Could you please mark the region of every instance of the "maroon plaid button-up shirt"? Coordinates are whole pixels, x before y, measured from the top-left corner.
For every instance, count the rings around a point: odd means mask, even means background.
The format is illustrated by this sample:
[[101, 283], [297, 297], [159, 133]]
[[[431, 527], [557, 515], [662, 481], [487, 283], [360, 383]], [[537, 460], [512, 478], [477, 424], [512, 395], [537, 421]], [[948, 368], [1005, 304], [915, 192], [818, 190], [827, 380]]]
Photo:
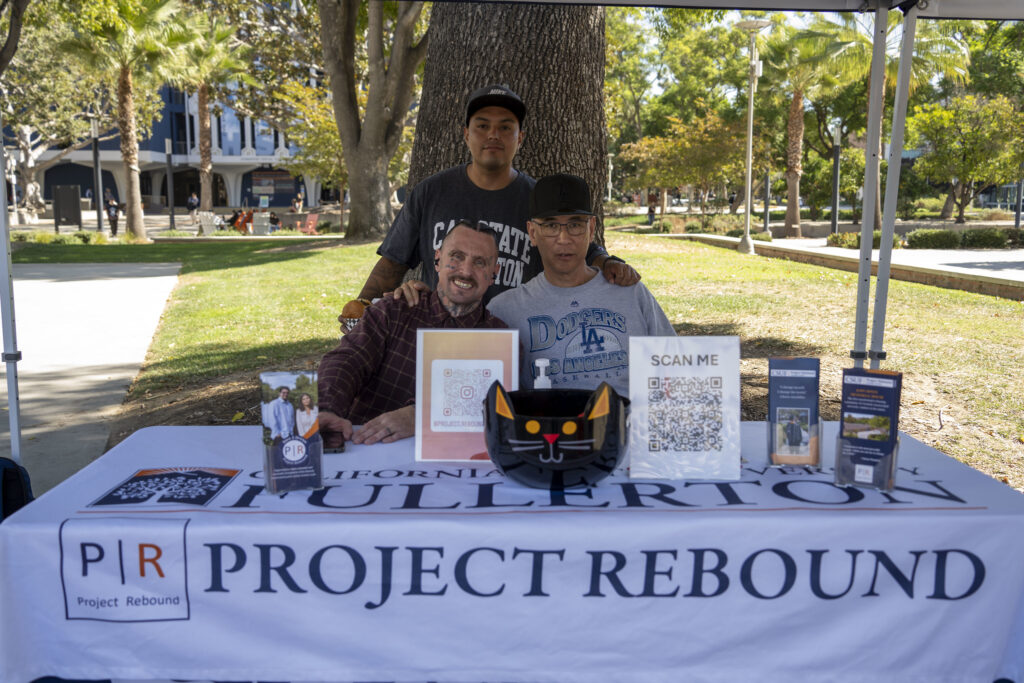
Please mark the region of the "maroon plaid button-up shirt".
[[359, 324], [343, 337], [339, 346], [325, 355], [321, 361], [318, 373], [318, 409], [344, 417], [354, 424], [363, 424], [380, 414], [414, 404], [415, 398], [416, 357], [416, 330], [423, 328], [458, 329], [477, 328], [508, 328], [505, 323], [488, 313], [483, 305], [466, 315], [455, 318], [447, 311], [435, 291], [422, 297], [416, 306], [409, 307], [403, 300], [384, 298], [366, 309]]

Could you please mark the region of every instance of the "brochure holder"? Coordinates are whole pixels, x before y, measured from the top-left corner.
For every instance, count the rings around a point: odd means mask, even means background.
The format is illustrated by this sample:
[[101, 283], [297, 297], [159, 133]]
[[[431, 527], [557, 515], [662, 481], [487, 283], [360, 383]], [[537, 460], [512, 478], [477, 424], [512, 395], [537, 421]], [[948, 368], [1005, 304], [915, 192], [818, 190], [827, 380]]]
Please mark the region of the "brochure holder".
[[895, 482], [899, 441], [898, 420], [902, 373], [854, 368], [843, 370], [841, 420], [835, 459], [835, 484], [843, 486], [854, 486], [891, 491]]
[[323, 489], [323, 441], [319, 431], [317, 403], [317, 378], [314, 372], [261, 372], [263, 441], [264, 485], [268, 493], [277, 494], [298, 490]]
[[820, 461], [820, 437], [819, 392], [820, 360], [815, 358], [769, 358], [768, 426], [768, 453], [770, 466], [802, 465], [818, 467]]

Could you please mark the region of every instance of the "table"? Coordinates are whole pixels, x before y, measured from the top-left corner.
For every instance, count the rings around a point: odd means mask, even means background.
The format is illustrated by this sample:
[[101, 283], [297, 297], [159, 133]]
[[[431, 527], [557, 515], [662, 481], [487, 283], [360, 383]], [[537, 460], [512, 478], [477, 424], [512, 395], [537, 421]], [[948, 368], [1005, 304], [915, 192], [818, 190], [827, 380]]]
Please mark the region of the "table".
[[[259, 427], [153, 427], [141, 431], [0, 525], [0, 681], [19, 683], [47, 674], [70, 678], [314, 681], [362, 680], [697, 681], [963, 681], [1024, 680], [1024, 496], [904, 435], [896, 490], [890, 493], [834, 487], [828, 459], [821, 469], [765, 467], [765, 423], [743, 423], [743, 478], [737, 482], [632, 481], [616, 475], [591, 491], [564, 493], [529, 490], [506, 480], [488, 463], [414, 463], [411, 440], [326, 456], [327, 488], [275, 497], [261, 491]], [[825, 425], [825, 444], [834, 443], [835, 423]]]

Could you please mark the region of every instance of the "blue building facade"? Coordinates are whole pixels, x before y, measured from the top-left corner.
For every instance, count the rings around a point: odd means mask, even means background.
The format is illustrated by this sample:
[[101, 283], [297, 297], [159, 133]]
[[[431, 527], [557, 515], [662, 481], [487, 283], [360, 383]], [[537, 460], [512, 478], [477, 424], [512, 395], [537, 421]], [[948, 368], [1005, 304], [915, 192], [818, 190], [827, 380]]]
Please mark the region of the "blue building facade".
[[[322, 192], [320, 181], [314, 178], [294, 178], [280, 163], [296, 151], [283, 135], [264, 123], [241, 115], [223, 105], [221, 114], [211, 113], [213, 175], [213, 206], [224, 208], [259, 206], [263, 197], [267, 198], [270, 206], [288, 207], [298, 192], [304, 193], [306, 207], [318, 205]], [[154, 123], [151, 136], [139, 143], [140, 184], [144, 207], [150, 210], [167, 207], [167, 150], [169, 146], [173, 171], [174, 207], [183, 207], [192, 192], [200, 194], [197, 97], [165, 86], [161, 92], [164, 105], [161, 118]], [[54, 185], [80, 185], [83, 197], [88, 189], [94, 193], [92, 146], [71, 153], [65, 161], [49, 169], [42, 180], [44, 198], [51, 199]], [[104, 192], [109, 189], [119, 201], [125, 196], [125, 174], [120, 152], [120, 141], [117, 137], [100, 143], [100, 162]]]

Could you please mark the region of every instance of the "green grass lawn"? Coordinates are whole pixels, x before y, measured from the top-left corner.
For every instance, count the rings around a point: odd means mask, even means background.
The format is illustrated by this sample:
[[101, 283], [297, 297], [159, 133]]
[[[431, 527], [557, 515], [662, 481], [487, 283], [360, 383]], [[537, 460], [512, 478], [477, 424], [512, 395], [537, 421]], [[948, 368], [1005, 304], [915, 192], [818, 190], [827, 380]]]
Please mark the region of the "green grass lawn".
[[[217, 243], [84, 246], [25, 246], [14, 255], [15, 262], [139, 262], [180, 261], [183, 265], [179, 283], [170, 300], [133, 393], [214, 383], [229, 373], [295, 367], [295, 359], [317, 357], [338, 342], [337, 316], [344, 303], [355, 296], [376, 259], [375, 244], [344, 246], [334, 242], [222, 242]], [[1024, 356], [1024, 303], [898, 281], [891, 281], [885, 343], [889, 359], [883, 367], [905, 372], [901, 429], [1018, 488], [1024, 489], [1024, 412], [1021, 399]], [[856, 288], [856, 274], [771, 258], [743, 256], [731, 250], [654, 236], [608, 233], [608, 250], [635, 265], [680, 334], [739, 334], [742, 344], [744, 386], [763, 399], [769, 355], [808, 355], [822, 358], [822, 416], [837, 420], [840, 368], [851, 366]], [[764, 419], [764, 407], [744, 405], [745, 418]]]

